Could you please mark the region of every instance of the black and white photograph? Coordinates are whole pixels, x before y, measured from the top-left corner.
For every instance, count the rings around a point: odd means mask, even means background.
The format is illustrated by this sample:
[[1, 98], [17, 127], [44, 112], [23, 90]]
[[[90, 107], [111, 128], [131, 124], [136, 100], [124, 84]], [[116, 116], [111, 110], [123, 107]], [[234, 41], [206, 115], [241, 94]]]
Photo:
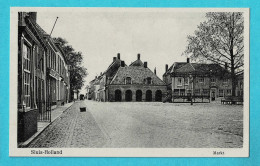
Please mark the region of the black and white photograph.
[[11, 7], [10, 12], [10, 116], [10, 156], [99, 157], [248, 157], [249, 153], [249, 8], [243, 8], [95, 8], [21, 7]]

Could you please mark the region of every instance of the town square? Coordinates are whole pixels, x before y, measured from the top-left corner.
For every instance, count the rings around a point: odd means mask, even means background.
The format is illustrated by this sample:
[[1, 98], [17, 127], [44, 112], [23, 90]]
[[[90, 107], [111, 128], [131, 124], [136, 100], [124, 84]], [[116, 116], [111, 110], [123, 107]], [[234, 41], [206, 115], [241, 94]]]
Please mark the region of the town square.
[[[218, 103], [208, 104], [197, 104], [193, 106], [185, 104], [176, 104], [155, 102], [151, 103], [147, 102], [138, 103], [124, 102], [119, 103], [115, 102], [95, 102], [87, 101], [77, 101], [34, 140], [28, 147], [33, 148], [60, 148], [64, 147], [71, 148], [157, 148], [209, 148], [213, 147], [218, 148], [241, 148], [243, 145], [243, 107], [240, 105], [233, 106], [229, 105], [222, 105]], [[86, 112], [80, 112], [81, 106], [86, 106]]]
[[248, 74], [244, 67], [244, 37], [244, 12], [176, 12], [154, 9], [150, 12], [139, 9], [130, 9], [86, 10], [81, 9], [73, 13], [53, 11], [23, 11], [16, 13], [17, 17], [18, 46], [17, 83], [17, 148], [21, 149], [32, 148], [224, 148], [243, 149], [247, 143], [248, 134], [245, 129], [245, 118], [248, 112], [248, 98], [244, 98], [249, 94], [244, 85], [248, 85]]

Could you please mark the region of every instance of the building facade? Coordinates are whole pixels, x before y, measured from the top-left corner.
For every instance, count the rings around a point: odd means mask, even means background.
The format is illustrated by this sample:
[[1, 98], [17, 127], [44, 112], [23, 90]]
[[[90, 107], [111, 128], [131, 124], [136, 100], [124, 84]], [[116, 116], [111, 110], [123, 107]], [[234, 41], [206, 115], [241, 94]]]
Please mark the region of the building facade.
[[[59, 51], [53, 42], [49, 41], [51, 37], [46, 34], [36, 22], [37, 16], [37, 12], [19, 12], [18, 15], [18, 88], [18, 101], [18, 142], [25, 141], [35, 133], [37, 132], [37, 121], [46, 119], [41, 118], [46, 117], [45, 113], [50, 111], [49, 103], [60, 101], [67, 102], [66, 96], [68, 95], [66, 89], [69, 90], [69, 73], [67, 65], [63, 55], [58, 53]], [[49, 87], [55, 87], [55, 95], [52, 95], [52, 92]], [[50, 71], [50, 66], [51, 66], [56, 70]], [[39, 117], [40, 115], [44, 115], [40, 118]], [[55, 57], [52, 59], [49, 57]]]
[[113, 61], [106, 71], [96, 78], [98, 82], [99, 93], [98, 98], [99, 101], [114, 101], [118, 102], [123, 101], [131, 101], [135, 102], [148, 101], [162, 101], [165, 96], [167, 89], [166, 84], [156, 75], [156, 71], [152, 72], [148, 67], [147, 62], [143, 63], [140, 59], [140, 54], [137, 55], [137, 60], [131, 63], [128, 67], [123, 60], [120, 60], [120, 53], [118, 56], [113, 58]]
[[224, 68], [217, 64], [210, 64], [190, 63], [189, 59], [188, 57], [187, 62], [175, 62], [168, 70], [168, 65], [166, 65], [166, 70], [163, 76], [163, 79], [166, 83], [171, 89], [172, 96], [183, 96], [187, 95], [202, 96], [209, 96], [211, 101], [219, 98], [232, 95], [232, 88], [231, 75], [226, 66], [225, 68]]

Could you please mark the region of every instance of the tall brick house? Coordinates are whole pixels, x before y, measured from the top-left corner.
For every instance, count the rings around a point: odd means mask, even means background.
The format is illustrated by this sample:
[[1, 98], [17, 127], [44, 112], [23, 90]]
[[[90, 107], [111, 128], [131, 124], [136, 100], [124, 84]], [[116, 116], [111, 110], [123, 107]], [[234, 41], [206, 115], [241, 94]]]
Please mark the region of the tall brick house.
[[146, 101], [162, 101], [165, 95], [167, 88], [166, 84], [156, 75], [156, 71], [152, 72], [148, 67], [147, 62], [143, 63], [140, 59], [140, 54], [137, 55], [137, 60], [132, 63], [128, 66], [126, 65], [124, 61], [120, 60], [120, 56], [114, 59], [112, 64], [108, 68], [102, 75], [100, 79], [100, 100], [103, 101], [139, 101], [137, 102]]
[[18, 73], [17, 96], [18, 122], [18, 142], [23, 142], [37, 132], [37, 121], [51, 121], [51, 104], [58, 105], [68, 102], [68, 99], [70, 87], [68, 65], [67, 65], [64, 53], [57, 43], [37, 24], [37, 12], [18, 12]]
[[181, 96], [188, 95], [192, 94], [196, 96], [210, 96], [211, 101], [217, 98], [232, 95], [232, 85], [230, 72], [226, 69], [217, 64], [212, 64], [190, 63], [189, 57], [186, 62], [176, 62], [168, 68], [168, 65], [166, 65], [166, 70], [163, 76], [163, 80], [165, 81], [169, 88], [171, 88], [172, 96]]

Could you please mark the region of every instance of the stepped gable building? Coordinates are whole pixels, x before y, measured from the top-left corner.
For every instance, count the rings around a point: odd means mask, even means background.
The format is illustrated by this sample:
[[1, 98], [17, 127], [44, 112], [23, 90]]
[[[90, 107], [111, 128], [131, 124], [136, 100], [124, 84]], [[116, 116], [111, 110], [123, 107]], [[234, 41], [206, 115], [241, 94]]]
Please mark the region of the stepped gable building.
[[192, 94], [196, 96], [210, 96], [210, 100], [214, 100], [219, 97], [229, 96], [232, 95], [232, 85], [230, 72], [227, 69], [227, 64], [224, 68], [217, 64], [210, 64], [190, 63], [189, 57], [186, 62], [175, 62], [169, 69], [167, 64], [166, 66], [166, 70], [163, 76], [163, 79], [171, 90], [173, 96], [189, 95]]
[[100, 100], [103, 101], [162, 101], [165, 95], [167, 89], [165, 84], [156, 74], [156, 69], [153, 73], [148, 67], [147, 62], [142, 62], [140, 59], [140, 54], [137, 55], [137, 60], [132, 63], [128, 66], [125, 63], [125, 62], [117, 58], [117, 62], [114, 61], [109, 67], [107, 71], [105, 72], [100, 80]]

